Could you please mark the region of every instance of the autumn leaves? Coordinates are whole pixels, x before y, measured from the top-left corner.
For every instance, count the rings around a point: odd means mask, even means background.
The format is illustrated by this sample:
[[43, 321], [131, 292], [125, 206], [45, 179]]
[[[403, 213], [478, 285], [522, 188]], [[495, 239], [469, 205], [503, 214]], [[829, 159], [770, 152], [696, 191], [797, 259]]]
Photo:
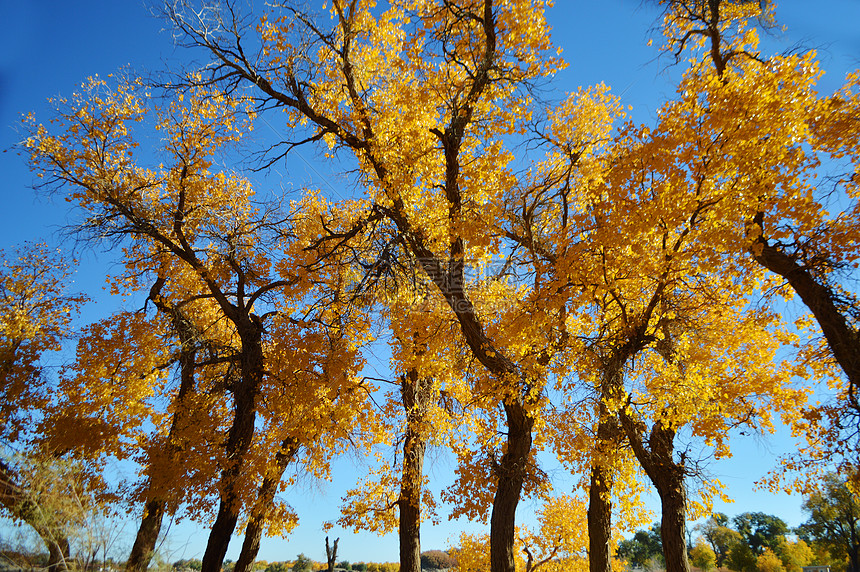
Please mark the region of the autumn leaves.
[[[619, 525], [637, 525], [636, 496], [617, 495], [646, 476], [661, 496], [663, 545], [670, 570], [686, 570], [685, 517], [705, 509], [721, 486], [698, 475], [692, 444], [729, 455], [728, 433], [739, 426], [768, 431], [778, 414], [788, 423], [817, 417], [804, 403], [812, 383], [833, 376], [832, 357], [848, 376], [830, 417], [851, 409], [852, 361], [826, 331], [835, 319], [849, 356], [857, 345], [853, 298], [838, 274], [856, 259], [856, 176], [841, 177], [828, 195], [817, 180], [827, 163], [856, 172], [856, 78], [838, 95], [822, 98], [813, 90], [818, 76], [814, 55], [764, 57], [758, 51], [753, 22], [770, 22], [769, 12], [750, 2], [677, 2], [666, 5], [666, 49], [690, 59], [676, 98], [666, 102], [653, 126], [634, 125], [605, 85], [581, 90], [542, 111], [534, 90], [564, 64], [555, 57], [540, 1], [403, 1], [379, 12], [368, 2], [335, 0], [322, 17], [285, 4], [253, 30], [242, 29], [230, 9], [197, 11], [180, 1], [168, 10], [178, 34], [213, 62], [166, 91], [166, 99], [151, 98], [137, 82], [90, 82], [78, 98], [60, 103], [52, 125], [32, 125], [27, 150], [46, 187], [67, 197], [81, 213], [80, 232], [115, 246], [122, 266], [111, 279], [115, 293], [133, 297], [149, 291], [142, 310], [123, 312], [87, 329], [60, 386], [64, 414], [100, 430], [52, 437], [69, 450], [138, 461], [143, 469], [127, 498], [146, 508], [129, 570], [145, 569], [161, 517], [179, 510], [213, 522], [203, 569], [218, 571], [232, 533], [246, 523], [239, 569], [252, 563], [263, 531], [284, 533], [297, 518], [279, 498], [291, 462], [324, 477], [331, 457], [345, 448], [402, 442], [398, 464], [384, 466], [352, 494], [341, 524], [389, 531], [398, 512], [403, 572], [415, 572], [424, 495], [423, 453], [433, 439], [450, 446], [458, 461], [457, 480], [445, 494], [457, 513], [490, 520], [489, 566], [495, 572], [515, 570], [518, 537], [526, 541], [529, 568], [576, 565], [608, 572]], [[341, 156], [359, 191], [357, 199], [337, 201], [309, 191], [293, 202], [255, 190], [229, 163], [258, 112], [286, 124], [290, 139], [269, 150], [268, 161], [295, 145], [326, 142], [327, 157]], [[781, 361], [798, 337], [770, 300], [785, 278], [824, 327], [829, 350], [814, 363]], [[551, 451], [582, 480], [582, 496], [554, 498], [536, 459], [539, 451]], [[381, 333], [390, 340], [393, 385], [377, 386], [359, 374]], [[524, 493], [546, 498], [545, 534], [516, 531], [516, 508]], [[585, 511], [586, 493], [588, 539], [560, 521], [565, 510]], [[808, 296], [798, 279], [808, 273]], [[468, 266], [493, 270], [469, 275]]]

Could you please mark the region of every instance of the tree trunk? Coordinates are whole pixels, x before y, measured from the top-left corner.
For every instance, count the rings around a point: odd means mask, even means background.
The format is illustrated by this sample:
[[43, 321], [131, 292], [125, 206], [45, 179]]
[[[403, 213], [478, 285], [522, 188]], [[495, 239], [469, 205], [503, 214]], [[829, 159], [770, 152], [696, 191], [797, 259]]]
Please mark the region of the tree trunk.
[[138, 529], [132, 549], [126, 563], [126, 572], [145, 572], [148, 568], [153, 555], [165, 511], [165, 502], [161, 499], [155, 498], [148, 501], [145, 505], [141, 523]]
[[241, 503], [238, 492], [239, 480], [242, 476], [246, 455], [252, 443], [255, 429], [256, 411], [256, 399], [263, 376], [264, 364], [261, 340], [262, 328], [249, 324], [244, 328], [240, 328], [239, 334], [242, 340], [241, 379], [234, 390], [234, 421], [229, 431], [226, 446], [226, 464], [221, 473], [221, 479], [219, 509], [211, 530], [202, 562], [201, 572], [220, 572], [230, 540], [238, 520]]
[[227, 445], [227, 466], [222, 470], [219, 509], [211, 530], [202, 562], [201, 572], [220, 572], [232, 534], [237, 524], [241, 502], [238, 496], [237, 487], [244, 463], [244, 458], [253, 438], [255, 415], [252, 396], [244, 395], [240, 398], [237, 394], [235, 407], [236, 411], [234, 421], [229, 434]]
[[50, 572], [68, 571], [68, 561], [70, 557], [70, 548], [68, 538], [55, 539], [51, 538], [47, 539], [43, 537], [42, 539], [45, 543], [49, 552], [49, 556], [47, 568]]
[[0, 503], [16, 518], [28, 524], [39, 536], [45, 544], [49, 554], [48, 568], [53, 571], [68, 570], [68, 560], [70, 556], [70, 551], [68, 538], [62, 534], [62, 528], [51, 521], [53, 514], [50, 510], [43, 511], [28, 495], [22, 486], [17, 483], [15, 473], [12, 468], [0, 459]]
[[[831, 287], [816, 278], [807, 265], [803, 265], [777, 247], [769, 244], [762, 233], [753, 243], [751, 250], [756, 261], [762, 266], [785, 279], [812, 313], [822, 331], [833, 356], [844, 372], [849, 382], [849, 405], [860, 412], [860, 397], [857, 392], [860, 391], [860, 336], [856, 330], [850, 326], [844, 314], [836, 304], [836, 294]], [[758, 213], [754, 221], [763, 230], [763, 213]]]
[[589, 503], [587, 518], [589, 545], [588, 552], [590, 572], [611, 572], [611, 553], [610, 548], [611, 526], [611, 499], [612, 477], [611, 472], [601, 465], [592, 466], [589, 493]]
[[[184, 315], [166, 302], [159, 294], [165, 280], [159, 278], [152, 290], [149, 297], [159, 309], [169, 315], [174, 329], [179, 337], [181, 346], [179, 359], [180, 369], [180, 385], [177, 393], [175, 410], [167, 438], [167, 461], [168, 469], [174, 465], [181, 448], [177, 442], [179, 432], [184, 422], [184, 399], [194, 390], [198, 335], [196, 328]], [[154, 552], [167, 505], [162, 484], [154, 481], [164, 479], [162, 475], [155, 476], [150, 472], [149, 488], [141, 522], [130, 554], [126, 563], [126, 572], [146, 572]], [[160, 470], [150, 467], [151, 471], [160, 472]]]
[[515, 572], [514, 546], [515, 542], [515, 515], [530, 460], [534, 419], [516, 398], [508, 397], [504, 403], [508, 432], [505, 451], [496, 468], [497, 486], [492, 509], [490, 527], [490, 572]]
[[657, 479], [662, 483], [657, 487], [661, 500], [662, 517], [661, 522], [661, 536], [667, 572], [690, 572], [686, 540], [686, 494], [683, 480], [683, 473], [678, 474], [674, 471], [668, 471], [663, 477]]
[[596, 446], [591, 472], [587, 518], [589, 543], [588, 552], [590, 572], [611, 572], [611, 560], [612, 556], [610, 548], [612, 518], [611, 513], [611, 499], [613, 479], [612, 469], [606, 460], [615, 446], [618, 438], [618, 428], [614, 417], [610, 417], [605, 405], [602, 401], [599, 406], [600, 420], [597, 427]]
[[635, 422], [623, 409], [620, 414], [624, 429], [638, 461], [657, 490], [661, 500], [661, 537], [667, 572], [690, 572], [686, 538], [686, 513], [685, 466], [674, 461], [674, 446], [675, 430], [658, 421], [653, 425], [648, 441], [648, 447], [643, 443], [644, 424]]
[[401, 389], [402, 401], [406, 414], [406, 429], [403, 453], [403, 469], [399, 505], [399, 534], [400, 572], [421, 572], [420, 549], [421, 500], [423, 480], [423, 466], [426, 444], [424, 422], [433, 387], [432, 380], [419, 377], [417, 371], [412, 369], [401, 379]]
[[332, 546], [329, 545], [329, 538], [327, 535], [326, 540], [326, 550], [327, 566], [328, 572], [334, 572], [335, 563], [336, 561], [339, 538], [336, 538]]

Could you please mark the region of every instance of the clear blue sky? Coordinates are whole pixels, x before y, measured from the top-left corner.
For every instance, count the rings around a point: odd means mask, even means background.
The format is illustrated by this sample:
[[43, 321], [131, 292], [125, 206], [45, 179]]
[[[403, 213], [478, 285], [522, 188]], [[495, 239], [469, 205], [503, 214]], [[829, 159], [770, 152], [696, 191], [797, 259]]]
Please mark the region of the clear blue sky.
[[[0, 190], [3, 200], [0, 210], [0, 247], [5, 248], [29, 240], [57, 241], [56, 228], [67, 220], [65, 205], [36, 197], [30, 187], [33, 179], [22, 158], [9, 148], [18, 141], [19, 114], [34, 111], [41, 120], [49, 116], [48, 97], [71, 94], [88, 75], [106, 76], [128, 65], [140, 73], [162, 69], [168, 60], [187, 60], [190, 54], [174, 45], [166, 23], [150, 16], [149, 10], [139, 0], [77, 0], [70, 2], [39, 0], [0, 0], [0, 22], [4, 22], [0, 45], [0, 152]], [[655, 7], [632, 0], [558, 0], [549, 13], [556, 43], [562, 46], [570, 67], [559, 75], [556, 88], [564, 91], [605, 81], [628, 104], [634, 106], [634, 119], [648, 122], [662, 101], [674, 92], [672, 77], [678, 73], [645, 44], [656, 22]], [[778, 21], [789, 30], [767, 40], [778, 52], [798, 44], [819, 49], [826, 73], [822, 90], [833, 90], [847, 71], [860, 67], [860, 0], [786, 0], [777, 7]], [[714, 463], [710, 468], [727, 486], [736, 504], [716, 508], [731, 515], [746, 511], [762, 511], [780, 516], [792, 526], [802, 523], [801, 498], [753, 492], [753, 482], [774, 467], [776, 455], [791, 450], [791, 441], [783, 435], [767, 439], [734, 439], [735, 459]], [[301, 518], [301, 526], [287, 539], [264, 539], [259, 558], [271, 561], [292, 559], [300, 551], [317, 560], [324, 559], [324, 536], [320, 523], [337, 518], [337, 501], [364, 469], [360, 460], [347, 459], [337, 462], [332, 483], [303, 482], [286, 496]], [[330, 535], [340, 537], [340, 556], [351, 561], [397, 561], [397, 536], [381, 538], [334, 529]], [[207, 537], [188, 523], [174, 526], [167, 557], [172, 561], [182, 557], [200, 557]], [[102, 302], [86, 314], [95, 317], [112, 303], [99, 294], [103, 280], [96, 254], [86, 254], [76, 284]], [[482, 526], [446, 521], [444, 512], [442, 526], [423, 528], [423, 549], [445, 548], [462, 528], [481, 532]], [[428, 466], [436, 491], [450, 481], [454, 465], [443, 454], [431, 454]], [[293, 175], [302, 183], [320, 178], [301, 162]], [[527, 524], [536, 507], [526, 502], [520, 507], [519, 518]], [[242, 540], [234, 539], [227, 557], [235, 560]], [[382, 378], [386, 376], [386, 363], [377, 363]]]

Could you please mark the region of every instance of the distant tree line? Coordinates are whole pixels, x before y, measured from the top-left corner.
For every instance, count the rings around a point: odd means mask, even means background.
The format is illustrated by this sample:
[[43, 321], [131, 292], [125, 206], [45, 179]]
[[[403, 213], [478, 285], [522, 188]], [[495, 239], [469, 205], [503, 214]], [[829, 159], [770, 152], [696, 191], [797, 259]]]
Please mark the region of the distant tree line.
[[[700, 534], [694, 539], [690, 539], [688, 548], [691, 565], [706, 571], [721, 568], [742, 572], [801, 572], [803, 565], [830, 565], [832, 572], [860, 572], [860, 503], [844, 479], [834, 474], [824, 476], [820, 489], [806, 497], [802, 508], [809, 516], [807, 522], [792, 530], [781, 518], [761, 512], [745, 512], [732, 518], [722, 513], [716, 513], [692, 530]], [[632, 537], [619, 542], [617, 554], [619, 558], [625, 560], [630, 568], [656, 569], [665, 567], [659, 523], [655, 523], [650, 529], [637, 531]]]

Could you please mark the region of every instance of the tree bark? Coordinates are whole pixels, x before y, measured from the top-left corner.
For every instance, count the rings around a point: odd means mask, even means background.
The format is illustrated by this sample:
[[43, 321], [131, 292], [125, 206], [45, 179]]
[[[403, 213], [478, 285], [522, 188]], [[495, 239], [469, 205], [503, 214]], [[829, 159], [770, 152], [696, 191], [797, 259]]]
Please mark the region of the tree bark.
[[148, 568], [150, 562], [153, 555], [165, 511], [165, 501], [160, 498], [154, 498], [145, 503], [142, 519], [130, 554], [126, 563], [126, 572], [145, 572]]
[[599, 406], [600, 420], [597, 427], [596, 448], [591, 471], [587, 517], [589, 543], [588, 552], [590, 572], [611, 572], [611, 560], [612, 556], [610, 548], [612, 518], [611, 513], [611, 499], [613, 479], [613, 473], [606, 460], [617, 441], [619, 432], [615, 418], [610, 416], [603, 401]]
[[336, 538], [332, 546], [329, 545], [329, 538], [327, 535], [326, 539], [326, 550], [327, 566], [328, 572], [334, 572], [334, 569], [336, 561], [339, 538]]
[[260, 323], [249, 323], [238, 329], [242, 344], [241, 367], [241, 379], [234, 389], [234, 420], [229, 431], [226, 446], [226, 464], [221, 474], [219, 510], [210, 532], [206, 549], [203, 556], [201, 572], [220, 572], [231, 537], [237, 524], [241, 503], [238, 492], [238, 486], [247, 453], [254, 437], [256, 414], [256, 400], [263, 377], [264, 363], [261, 339], [262, 328]]
[[419, 377], [418, 372], [412, 368], [401, 380], [401, 389], [402, 401], [406, 414], [406, 428], [403, 452], [403, 469], [399, 505], [399, 538], [400, 572], [421, 572], [420, 545], [421, 506], [423, 477], [423, 465], [426, 448], [426, 431], [424, 424], [433, 386], [432, 380]]
[[[168, 314], [171, 318], [172, 325], [178, 336], [181, 344], [179, 361], [180, 369], [180, 384], [176, 397], [176, 407], [167, 437], [167, 464], [171, 467], [182, 450], [176, 440], [184, 422], [184, 399], [194, 390], [195, 378], [195, 364], [197, 355], [198, 333], [193, 324], [183, 314], [161, 297], [160, 291], [165, 281], [159, 277], [150, 293], [149, 299], [153, 300], [158, 309]], [[126, 572], [146, 572], [154, 552], [164, 515], [167, 510], [167, 503], [164, 497], [163, 487], [154, 482], [154, 476], [150, 474], [149, 488], [140, 525], [130, 554], [126, 563]]]
[[639, 463], [657, 490], [661, 500], [661, 537], [667, 572], [690, 572], [686, 540], [686, 517], [687, 501], [684, 481], [686, 472], [683, 463], [674, 462], [674, 446], [675, 430], [659, 421], [653, 425], [646, 448], [643, 437], [645, 424], [636, 423], [623, 409], [620, 413], [622, 425]]
[[271, 509], [278, 486], [285, 470], [289, 463], [295, 456], [299, 449], [298, 439], [288, 438], [282, 442], [281, 447], [275, 457], [275, 464], [270, 473], [266, 475], [260, 487], [255, 505], [246, 528], [242, 549], [234, 568], [234, 572], [246, 572], [250, 571], [258, 553], [262, 532]]
[[[767, 241], [762, 233], [753, 243], [751, 250], [754, 258], [760, 265], [785, 279], [812, 313], [820, 327], [834, 358], [843, 370], [849, 382], [849, 404], [860, 413], [860, 397], [856, 394], [860, 386], [860, 336], [856, 330], [850, 326], [844, 313], [839, 309], [833, 289], [814, 275], [809, 266], [800, 264], [798, 260]], [[763, 220], [763, 213], [758, 213], [755, 218], [755, 224], [762, 228]]]
[[508, 397], [504, 404], [508, 431], [505, 450], [496, 468], [497, 486], [492, 508], [490, 526], [490, 536], [491, 572], [515, 572], [514, 544], [515, 538], [515, 515], [530, 461], [530, 454], [532, 443], [532, 431], [535, 421], [523, 404], [514, 397]]

